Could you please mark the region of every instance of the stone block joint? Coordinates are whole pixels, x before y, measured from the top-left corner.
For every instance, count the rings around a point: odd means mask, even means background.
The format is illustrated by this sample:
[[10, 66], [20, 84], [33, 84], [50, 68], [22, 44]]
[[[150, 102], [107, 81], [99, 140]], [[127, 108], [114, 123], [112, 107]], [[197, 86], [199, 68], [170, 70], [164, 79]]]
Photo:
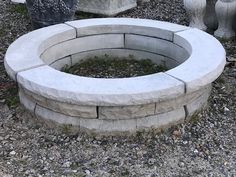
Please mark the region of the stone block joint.
[[[121, 18], [106, 18], [104, 19], [96, 19], [73, 21], [37, 30], [23, 36], [14, 42], [9, 48], [5, 56], [4, 64], [9, 75], [16, 80], [20, 87], [19, 92], [21, 103], [39, 118], [53, 122], [60, 125], [73, 125], [83, 131], [93, 131], [98, 133], [133, 132], [146, 129], [167, 127], [187, 119], [205, 105], [210, 93], [210, 85], [223, 71], [225, 63], [225, 51], [221, 44], [213, 37], [199, 30], [165, 22], [141, 19]], [[132, 54], [138, 59], [149, 58], [157, 64], [165, 63], [170, 69], [165, 72], [138, 77], [117, 79], [101, 79], [82, 77], [61, 72], [60, 68], [66, 64], [72, 65], [82, 59], [100, 55], [106, 54], [122, 57]], [[25, 49], [19, 46], [24, 46], [31, 53], [25, 53]], [[30, 38], [35, 38], [34, 44], [31, 42]]]

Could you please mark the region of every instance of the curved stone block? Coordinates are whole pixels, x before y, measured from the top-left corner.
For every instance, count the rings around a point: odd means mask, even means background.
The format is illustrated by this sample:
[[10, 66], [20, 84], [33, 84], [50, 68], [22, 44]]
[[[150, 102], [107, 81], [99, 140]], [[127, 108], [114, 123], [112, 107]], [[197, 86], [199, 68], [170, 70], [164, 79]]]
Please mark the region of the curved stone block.
[[[21, 103], [38, 117], [42, 119], [64, 125], [72, 125], [82, 130], [87, 130], [97, 132], [131, 132], [151, 128], [163, 128], [183, 121], [201, 109], [206, 103], [210, 93], [210, 84], [220, 75], [224, 68], [226, 55], [223, 47], [215, 38], [202, 31], [174, 24], [149, 20], [109, 18], [110, 19], [84, 20], [48, 27], [30, 33], [16, 40], [9, 48], [6, 54], [5, 61], [6, 69], [10, 76], [16, 79], [20, 87], [19, 92]], [[157, 63], [169, 63], [170, 68], [168, 71], [139, 77], [112, 79], [83, 77], [69, 74], [58, 71], [65, 64], [71, 65], [85, 57], [91, 56], [102, 55], [104, 51], [112, 55], [125, 56], [130, 52], [139, 59], [147, 55]]]

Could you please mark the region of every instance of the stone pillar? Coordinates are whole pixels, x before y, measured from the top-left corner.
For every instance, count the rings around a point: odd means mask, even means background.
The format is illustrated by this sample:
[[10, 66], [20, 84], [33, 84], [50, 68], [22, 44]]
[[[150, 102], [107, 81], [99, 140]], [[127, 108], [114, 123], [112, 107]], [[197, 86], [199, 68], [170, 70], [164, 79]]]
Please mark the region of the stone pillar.
[[207, 0], [206, 3], [207, 1], [206, 11], [204, 19], [204, 22], [210, 31], [214, 32], [218, 27], [218, 21], [216, 15], [215, 9], [215, 5], [217, 1], [218, 0]]
[[205, 24], [203, 19], [205, 14], [206, 6], [206, 0], [184, 0], [184, 6], [189, 16], [190, 20], [190, 26], [198, 28], [202, 30], [206, 30], [207, 28]]
[[236, 0], [218, 0], [216, 4], [215, 11], [216, 9], [216, 14], [218, 19], [219, 25], [218, 29], [215, 31], [214, 35], [218, 37], [225, 38], [230, 38], [234, 36], [235, 36], [235, 32], [233, 29], [233, 24], [235, 19], [234, 19], [236, 12]]

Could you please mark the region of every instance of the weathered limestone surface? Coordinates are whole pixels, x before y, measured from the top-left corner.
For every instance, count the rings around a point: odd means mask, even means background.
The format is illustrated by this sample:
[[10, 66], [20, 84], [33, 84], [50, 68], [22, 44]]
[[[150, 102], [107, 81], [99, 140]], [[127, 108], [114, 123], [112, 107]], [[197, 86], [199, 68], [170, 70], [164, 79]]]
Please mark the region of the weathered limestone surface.
[[27, 98], [26, 97], [33, 102], [44, 107], [52, 110], [53, 111], [61, 113], [65, 115], [77, 117], [86, 118], [96, 118], [98, 117], [97, 113], [97, 109], [96, 106], [88, 106], [78, 105], [67, 103], [59, 102], [45, 98], [45, 97], [37, 95], [33, 93], [26, 90], [21, 89], [20, 94], [23, 98]]
[[205, 86], [207, 87], [201, 88], [201, 89], [194, 92], [188, 93], [181, 96], [177, 98], [169, 100], [165, 100], [165, 101], [157, 103], [156, 104], [155, 114], [161, 114], [159, 113], [169, 112], [173, 110], [178, 109], [185, 106], [186, 105], [190, 104], [203, 95], [207, 92], [208, 93], [210, 93], [211, 87], [209, 86]]
[[116, 120], [110, 120], [92, 119], [80, 119], [80, 126], [81, 130], [88, 130], [98, 132], [133, 132], [137, 130], [136, 128], [137, 126], [137, 120], [135, 119]]
[[133, 34], [137, 34], [165, 39], [171, 41], [173, 41], [173, 34], [176, 32], [186, 30], [190, 28], [185, 26], [184, 26], [167, 22], [149, 20], [145, 19], [123, 18], [103, 18], [99, 19], [92, 19], [67, 22], [65, 23], [76, 28], [77, 30], [77, 37], [82, 37], [82, 36], [103, 34], [110, 33], [118, 33]]
[[138, 35], [133, 35], [127, 34], [129, 35], [125, 35], [125, 48], [142, 50], [145, 51], [151, 52], [165, 56], [176, 60], [180, 63], [184, 62], [188, 57], [189, 55], [187, 51], [183, 48], [177, 45], [172, 42], [160, 39]]
[[192, 114], [193, 115], [199, 111], [206, 105], [207, 105], [207, 101], [210, 95], [211, 91], [211, 86], [207, 86], [209, 87], [206, 87], [204, 92], [198, 97], [191, 102], [186, 105], [188, 114], [188, 118], [191, 118]]
[[72, 65], [73, 65], [81, 61], [81, 60], [85, 60], [89, 58], [92, 58], [96, 56], [104, 56], [105, 54], [111, 56], [122, 57], [126, 57], [130, 56], [136, 59], [136, 60], [143, 59], [149, 59], [153, 62], [160, 65], [163, 65], [170, 69], [175, 67], [178, 66], [179, 62], [174, 59], [173, 59], [160, 55], [144, 51], [137, 50], [123, 49], [102, 49], [98, 50], [90, 51], [78, 53], [71, 56], [72, 60]]
[[117, 107], [119, 106], [113, 107], [99, 107], [99, 113], [98, 118], [101, 119], [130, 119], [144, 117], [152, 115], [156, 114], [155, 113], [155, 104], [151, 103], [153, 104], [144, 105], [130, 106], [123, 106]]
[[54, 45], [67, 40], [72, 39], [76, 37], [76, 33], [75, 30], [67, 25], [63, 24], [59, 24], [59, 25], [48, 27], [44, 29], [39, 29], [22, 36], [12, 44], [9, 47], [5, 56], [4, 63], [6, 70], [12, 79], [16, 80], [16, 75], [18, 72], [41, 66], [46, 64], [40, 59], [40, 54], [46, 49]]
[[39, 95], [43, 95], [47, 98], [63, 102], [68, 102], [80, 105], [109, 106], [138, 105], [161, 101], [162, 100], [174, 98], [184, 94], [184, 86], [183, 82], [179, 81], [164, 73], [160, 73], [139, 77], [120, 79], [101, 79], [81, 77], [57, 71], [48, 66], [44, 66], [18, 73], [18, 82], [26, 88], [26, 89]]
[[[226, 61], [226, 55], [225, 51], [220, 42], [207, 33], [200, 32], [200, 30], [196, 29], [188, 30], [182, 32], [176, 33], [174, 39], [174, 43], [178, 44], [178, 45], [182, 46], [191, 52], [190, 57], [182, 64], [177, 67], [170, 70], [166, 72], [168, 74], [185, 82], [186, 84], [187, 93], [192, 92], [201, 88], [202, 87], [207, 85], [214, 81], [222, 72], [224, 68]], [[190, 43], [191, 49], [189, 46]]]
[[52, 121], [58, 123], [58, 124], [67, 125], [79, 126], [80, 124], [80, 119], [78, 117], [74, 117], [62, 114], [57, 112], [51, 111], [51, 110], [41, 106], [37, 105], [36, 106], [35, 111], [35, 115], [39, 118], [43, 118], [43, 119]]
[[32, 113], [34, 113], [36, 105], [36, 102], [34, 102], [30, 99], [21, 91], [19, 91], [19, 96], [21, 104], [28, 110]]
[[151, 116], [142, 118], [141, 119], [137, 119], [137, 129], [155, 128], [162, 128], [178, 122], [183, 122], [185, 118], [186, 115], [185, 114], [184, 108], [180, 108], [169, 112], [166, 112], [164, 113]]
[[70, 56], [68, 57], [64, 57], [66, 58], [59, 59], [49, 64], [49, 66], [50, 66], [55, 69], [57, 70], [61, 70], [64, 66], [71, 66], [72, 64], [71, 57]]
[[[17, 81], [20, 88], [19, 93], [22, 104], [39, 118], [61, 124], [76, 126], [80, 129], [91, 130], [97, 132], [111, 132], [134, 131], [153, 127], [160, 128], [182, 121], [196, 112], [205, 104], [210, 93], [209, 85], [220, 75], [224, 68], [225, 62], [225, 52], [222, 46], [216, 39], [202, 31], [168, 23], [135, 19], [111, 19], [87, 20], [68, 22], [69, 26], [65, 24], [46, 28], [28, 34], [15, 41], [7, 52], [5, 60], [6, 71], [14, 78], [17, 74]], [[126, 56], [129, 52], [140, 57], [149, 56], [155, 61], [161, 63], [167, 60], [172, 64], [173, 68], [163, 73], [159, 73], [138, 77], [118, 79], [99, 79], [76, 76], [58, 71], [64, 64], [72, 64], [84, 57], [98, 54], [101, 55], [105, 52], [116, 53]], [[30, 37], [34, 39], [32, 44]], [[33, 54], [28, 54], [30, 50]], [[178, 67], [177, 64], [183, 62]]]
[[51, 63], [57, 59], [62, 58], [75, 53], [98, 49], [103, 48], [124, 48], [124, 38], [123, 34], [106, 34], [102, 35], [98, 35], [83, 37], [72, 40], [67, 41], [53, 46], [44, 52], [42, 56], [41, 56], [43, 60], [47, 63]]

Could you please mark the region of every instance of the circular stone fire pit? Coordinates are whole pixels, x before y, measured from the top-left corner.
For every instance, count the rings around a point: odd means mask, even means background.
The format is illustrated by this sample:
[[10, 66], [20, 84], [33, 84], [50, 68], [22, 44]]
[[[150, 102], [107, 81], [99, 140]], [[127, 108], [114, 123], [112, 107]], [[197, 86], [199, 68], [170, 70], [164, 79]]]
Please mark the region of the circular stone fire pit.
[[[188, 119], [205, 105], [210, 93], [211, 84], [223, 71], [225, 63], [225, 50], [215, 38], [200, 30], [165, 22], [139, 19], [120, 18], [106, 18], [75, 21], [48, 27], [31, 32], [17, 39], [9, 48], [5, 57], [5, 67], [11, 78], [18, 82], [20, 101], [25, 107], [39, 118], [64, 125], [72, 125], [80, 129], [98, 132], [115, 132], [134, 131], [149, 128], [162, 128]], [[58, 71], [66, 64], [70, 66], [85, 58], [101, 55], [105, 54], [119, 56], [133, 55], [136, 59], [143, 58], [148, 58], [157, 63], [166, 65], [170, 69], [166, 72], [139, 77], [116, 79], [100, 79], [76, 76]]]

